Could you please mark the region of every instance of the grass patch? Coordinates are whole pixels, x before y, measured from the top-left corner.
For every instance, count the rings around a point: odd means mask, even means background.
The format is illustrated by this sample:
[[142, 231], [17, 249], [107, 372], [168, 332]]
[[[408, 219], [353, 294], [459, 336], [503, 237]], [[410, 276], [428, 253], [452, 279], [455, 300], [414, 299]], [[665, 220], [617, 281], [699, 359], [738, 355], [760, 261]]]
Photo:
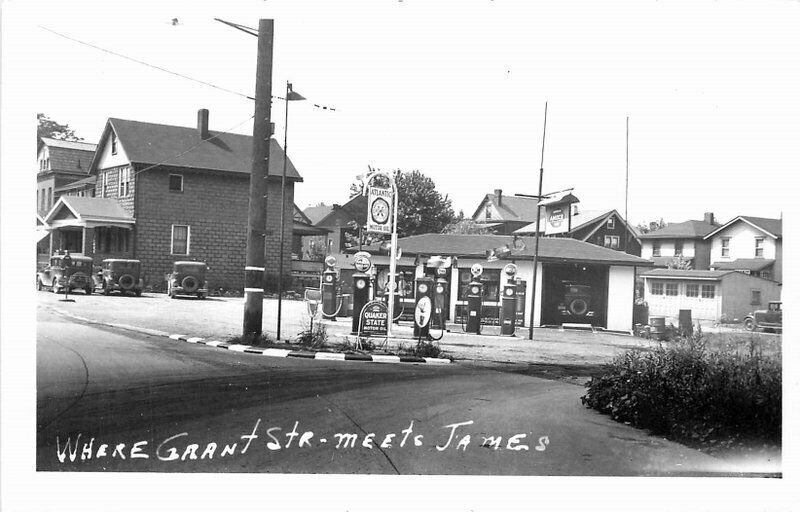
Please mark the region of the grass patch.
[[753, 440], [781, 445], [782, 380], [780, 355], [766, 355], [757, 335], [753, 335], [746, 343], [718, 344], [710, 349], [702, 332], [691, 336], [667, 345], [661, 344], [651, 352], [626, 351], [604, 367], [602, 374], [587, 382], [588, 392], [581, 398], [584, 405], [609, 415], [614, 419], [690, 445], [723, 447]]

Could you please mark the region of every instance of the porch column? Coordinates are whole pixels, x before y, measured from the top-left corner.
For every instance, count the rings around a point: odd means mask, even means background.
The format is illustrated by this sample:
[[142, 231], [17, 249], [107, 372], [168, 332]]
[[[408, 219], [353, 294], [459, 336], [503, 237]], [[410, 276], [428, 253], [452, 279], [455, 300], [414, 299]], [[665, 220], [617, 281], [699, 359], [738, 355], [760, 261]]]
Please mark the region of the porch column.
[[89, 257], [93, 257], [95, 252], [94, 243], [94, 234], [95, 230], [94, 228], [84, 227], [83, 230], [83, 235], [82, 246], [83, 254]]

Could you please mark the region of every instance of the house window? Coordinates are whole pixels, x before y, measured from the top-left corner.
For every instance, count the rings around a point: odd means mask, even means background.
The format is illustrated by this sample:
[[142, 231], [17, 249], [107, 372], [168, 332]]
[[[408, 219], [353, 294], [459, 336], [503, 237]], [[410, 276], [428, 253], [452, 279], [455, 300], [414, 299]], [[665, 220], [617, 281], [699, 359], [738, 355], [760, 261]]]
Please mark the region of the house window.
[[606, 229], [611, 230], [615, 229], [615, 219], [614, 217], [610, 217], [607, 219], [606, 228]]
[[681, 240], [676, 240], [675, 242], [675, 246], [674, 255], [677, 256], [682, 256], [683, 254], [683, 241]]
[[651, 282], [650, 289], [651, 287], [651, 294], [654, 295], [663, 295], [664, 293], [664, 284], [660, 282]]
[[770, 271], [762, 271], [759, 273], [759, 277], [770, 280], [772, 279]]
[[190, 226], [186, 225], [172, 225], [172, 233], [171, 254], [178, 255], [189, 255], [190, 233]]
[[111, 136], [111, 151], [112, 155], [116, 155], [117, 153], [117, 138], [115, 133], [112, 129]]
[[492, 219], [492, 215], [491, 208], [487, 206], [487, 207], [485, 210], [485, 218], [487, 221]]
[[704, 284], [703, 286], [702, 284], [702, 298], [714, 299], [715, 295], [715, 285], [711, 284], [711, 285]]
[[126, 167], [120, 170], [119, 174], [118, 197], [127, 197], [130, 193], [131, 167]]
[[654, 241], [653, 244], [653, 250], [652, 255], [655, 257], [660, 257], [661, 255], [661, 246], [660, 241]]
[[667, 283], [665, 287], [665, 294], [668, 296], [677, 296], [678, 294], [678, 283]]
[[764, 254], [764, 246], [765, 238], [763, 237], [756, 237], [755, 240], [755, 257], [758, 258], [763, 258]]
[[169, 191], [176, 192], [183, 192], [183, 176], [178, 174], [169, 174]]
[[49, 187], [47, 190], [47, 209], [49, 209], [51, 208], [53, 203], [51, 202], [53, 201], [52, 194], [52, 187]]
[[754, 306], [759, 305], [761, 305], [761, 291], [759, 290], [751, 290], [751, 302], [750, 304]]
[[604, 246], [608, 248], [615, 249], [619, 249], [619, 236], [613, 235], [604, 235]]
[[730, 238], [721, 238], [721, 257], [726, 258], [730, 257]]
[[105, 172], [101, 175], [101, 197], [105, 198], [108, 194], [108, 174], [109, 173]]
[[695, 297], [693, 298], [699, 297], [699, 288], [698, 284], [687, 284], [686, 287], [686, 296], [689, 297]]

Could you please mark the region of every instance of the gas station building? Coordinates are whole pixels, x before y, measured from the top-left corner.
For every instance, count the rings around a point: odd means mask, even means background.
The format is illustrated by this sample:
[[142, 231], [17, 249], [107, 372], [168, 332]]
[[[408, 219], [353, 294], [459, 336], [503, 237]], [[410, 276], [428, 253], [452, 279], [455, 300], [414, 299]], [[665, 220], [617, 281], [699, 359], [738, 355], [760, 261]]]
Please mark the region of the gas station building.
[[[405, 290], [404, 309], [409, 315], [413, 309], [414, 279], [420, 277], [444, 278], [447, 282], [445, 305], [446, 321], [464, 324], [466, 315], [468, 286], [473, 279], [470, 268], [477, 263], [484, 268], [478, 280], [482, 285], [481, 324], [498, 326], [502, 291], [508, 282], [516, 284], [517, 305], [516, 326], [530, 326], [533, 263], [536, 243], [535, 238], [504, 235], [425, 234], [403, 238], [397, 242], [402, 255], [397, 261], [397, 271], [401, 292]], [[554, 326], [566, 324], [581, 324], [614, 331], [632, 330], [636, 267], [652, 267], [652, 262], [633, 255], [570, 238], [539, 237], [538, 245], [534, 326]], [[373, 284], [378, 296], [388, 289], [389, 259], [386, 249], [377, 244], [362, 248], [372, 255], [374, 278]], [[343, 255], [338, 264], [341, 279], [346, 282], [352, 265], [352, 255]], [[511, 280], [502, 270], [510, 263], [514, 263], [518, 270]]]

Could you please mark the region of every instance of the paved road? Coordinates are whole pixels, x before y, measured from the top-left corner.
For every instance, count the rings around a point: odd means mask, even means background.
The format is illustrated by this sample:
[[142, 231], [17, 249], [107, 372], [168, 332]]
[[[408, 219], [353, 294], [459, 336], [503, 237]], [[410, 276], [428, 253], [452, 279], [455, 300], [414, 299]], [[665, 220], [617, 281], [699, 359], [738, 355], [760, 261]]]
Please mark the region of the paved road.
[[736, 470], [711, 457], [614, 422], [580, 405], [581, 386], [461, 365], [436, 366], [283, 359], [234, 352], [78, 323], [40, 306], [38, 314], [37, 370], [37, 469], [63, 471], [256, 472], [313, 473], [553, 475], [666, 475], [715, 474]]

